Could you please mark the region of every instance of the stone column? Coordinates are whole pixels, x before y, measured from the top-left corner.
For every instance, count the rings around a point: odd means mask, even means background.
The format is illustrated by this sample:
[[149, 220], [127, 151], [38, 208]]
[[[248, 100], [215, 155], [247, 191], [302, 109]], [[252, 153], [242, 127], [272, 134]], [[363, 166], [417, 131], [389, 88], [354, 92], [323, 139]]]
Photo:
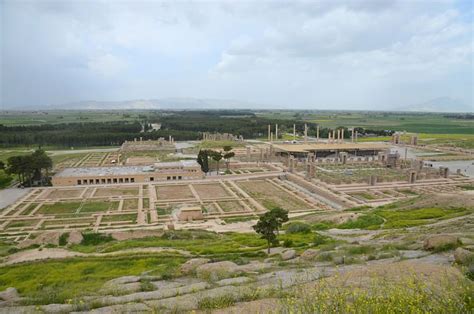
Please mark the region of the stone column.
[[357, 144], [358, 138], [358, 131], [355, 131], [355, 141]]
[[377, 176], [373, 175], [372, 174], [369, 178], [369, 185], [374, 186], [376, 185], [377, 181]]
[[307, 130], [308, 132], [307, 124], [305, 124], [304, 127], [304, 142], [307, 143]]
[[269, 123], [268, 128], [268, 141], [271, 141], [271, 126]]
[[321, 126], [317, 125], [316, 135], [317, 139], [317, 142], [319, 142], [319, 139], [320, 127]]
[[275, 127], [275, 139], [277, 142], [278, 138], [278, 124], [276, 124]]
[[290, 156], [289, 161], [288, 171], [291, 172], [293, 172], [294, 168], [293, 170], [294, 166], [294, 157], [292, 156]]
[[294, 123], [293, 128], [293, 140], [296, 140], [296, 127]]

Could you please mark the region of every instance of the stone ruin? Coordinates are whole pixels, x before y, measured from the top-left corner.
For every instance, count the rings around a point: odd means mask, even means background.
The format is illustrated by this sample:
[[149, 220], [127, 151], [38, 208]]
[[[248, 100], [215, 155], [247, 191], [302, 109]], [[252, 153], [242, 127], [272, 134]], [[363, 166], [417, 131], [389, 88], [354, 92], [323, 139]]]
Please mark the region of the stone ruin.
[[122, 151], [144, 151], [167, 150], [174, 150], [174, 139], [171, 135], [167, 141], [165, 138], [160, 138], [157, 140], [144, 140], [141, 136], [138, 141], [136, 137], [133, 141], [125, 141], [122, 145], [120, 149]]
[[202, 135], [202, 140], [205, 141], [237, 141], [241, 142], [244, 140], [242, 135], [237, 136], [229, 133], [217, 133], [219, 132], [213, 133], [207, 132], [203, 132]]

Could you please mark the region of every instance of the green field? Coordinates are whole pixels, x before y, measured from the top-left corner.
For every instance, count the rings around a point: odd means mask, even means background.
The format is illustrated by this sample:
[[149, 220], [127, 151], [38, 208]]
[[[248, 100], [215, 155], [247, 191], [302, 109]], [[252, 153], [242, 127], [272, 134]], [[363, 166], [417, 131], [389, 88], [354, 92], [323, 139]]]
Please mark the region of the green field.
[[40, 112], [36, 111], [32, 112], [0, 112], [0, 125], [10, 126], [21, 125], [38, 125], [47, 124], [70, 123], [101, 122], [124, 121], [133, 121], [139, 118], [140, 112], [134, 111], [103, 111], [99, 110], [89, 111], [81, 111], [69, 110], [65, 111], [58, 110], [54, 111], [44, 111]]
[[[405, 113], [373, 112], [332, 112], [328, 111], [312, 112], [280, 111], [282, 112], [261, 112], [257, 115], [264, 117], [274, 119], [278, 118], [283, 119], [295, 118], [295, 115], [305, 121], [317, 123], [324, 127], [335, 128], [340, 126], [351, 127], [362, 127], [367, 129], [382, 130], [388, 129], [398, 131], [403, 131], [420, 133], [445, 134], [474, 134], [474, 121], [450, 118], [445, 117], [442, 113]], [[314, 129], [311, 133], [315, 133]]]

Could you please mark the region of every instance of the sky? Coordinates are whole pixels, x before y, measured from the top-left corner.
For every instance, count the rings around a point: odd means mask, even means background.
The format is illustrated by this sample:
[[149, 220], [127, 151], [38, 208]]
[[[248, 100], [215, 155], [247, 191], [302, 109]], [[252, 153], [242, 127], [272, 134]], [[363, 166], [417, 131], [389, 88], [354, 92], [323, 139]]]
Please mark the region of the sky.
[[0, 0], [0, 109], [12, 109], [24, 107], [41, 107], [88, 100], [105, 101], [174, 98], [228, 99], [274, 108], [388, 110], [392, 108], [406, 107], [440, 97], [457, 100], [473, 110], [474, 46], [473, 1], [444, 0], [440, 1], [421, 0], [283, 1], [92, 1], [42, 1]]

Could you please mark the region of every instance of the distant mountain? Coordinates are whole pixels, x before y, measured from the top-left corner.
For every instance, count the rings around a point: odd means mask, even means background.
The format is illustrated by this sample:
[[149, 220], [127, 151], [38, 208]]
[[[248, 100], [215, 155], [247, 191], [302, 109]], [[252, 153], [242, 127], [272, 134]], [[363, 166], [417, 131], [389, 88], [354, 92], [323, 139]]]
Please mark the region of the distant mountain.
[[440, 97], [421, 103], [412, 105], [408, 107], [402, 107], [398, 110], [405, 111], [428, 112], [474, 112], [473, 104], [467, 104], [460, 100], [455, 98], [444, 96], [445, 97]]
[[120, 110], [125, 109], [167, 109], [182, 110], [219, 109], [253, 109], [257, 108], [262, 109], [267, 107], [267, 106], [232, 100], [218, 99], [207, 99], [185, 98], [166, 98], [162, 99], [131, 100], [121, 101], [84, 101], [69, 103], [58, 105], [52, 105], [44, 109], [59, 109], [82, 110], [94, 110], [98, 109], [111, 110], [116, 109]]

